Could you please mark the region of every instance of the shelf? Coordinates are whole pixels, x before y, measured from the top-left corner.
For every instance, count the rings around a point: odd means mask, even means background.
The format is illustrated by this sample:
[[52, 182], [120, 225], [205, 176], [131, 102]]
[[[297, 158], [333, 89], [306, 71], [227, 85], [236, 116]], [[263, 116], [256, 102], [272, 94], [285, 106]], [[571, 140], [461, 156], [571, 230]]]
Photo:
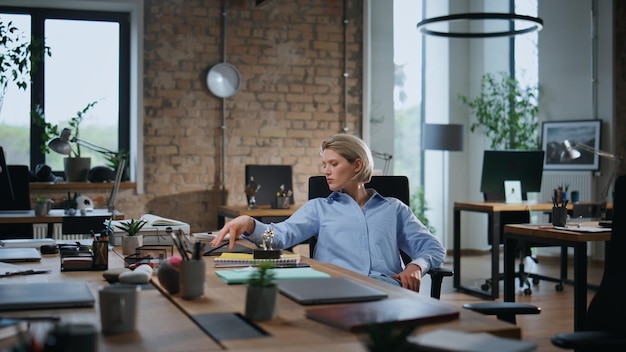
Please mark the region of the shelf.
[[[60, 182], [56, 183], [44, 182], [30, 182], [30, 190], [57, 190], [61, 191], [68, 190], [82, 190], [87, 189], [91, 190], [96, 189], [109, 190], [113, 187], [113, 183], [109, 183], [105, 182], [101, 183], [81, 182]], [[131, 189], [136, 188], [136, 182], [122, 182], [120, 185], [120, 189]]]

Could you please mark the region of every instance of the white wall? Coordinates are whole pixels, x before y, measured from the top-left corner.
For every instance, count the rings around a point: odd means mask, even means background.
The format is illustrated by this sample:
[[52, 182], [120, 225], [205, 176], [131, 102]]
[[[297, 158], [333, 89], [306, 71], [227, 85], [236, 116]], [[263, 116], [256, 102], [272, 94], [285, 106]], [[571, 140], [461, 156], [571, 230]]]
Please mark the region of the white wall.
[[[429, 37], [426, 40], [427, 80], [436, 80], [435, 90], [426, 92], [426, 122], [437, 122], [444, 112], [450, 123], [463, 123], [466, 129], [465, 151], [448, 153], [449, 164], [443, 168], [449, 171], [447, 199], [443, 203], [447, 209], [439, 209], [446, 222], [447, 232], [445, 242], [448, 248], [452, 248], [452, 204], [456, 201], [483, 201], [479, 190], [483, 150], [488, 149], [489, 143], [482, 135], [470, 132], [471, 117], [467, 108], [460, 103], [457, 96], [463, 94], [473, 97], [479, 92], [480, 78], [484, 73], [508, 70], [508, 38], [472, 39], [452, 39]], [[591, 90], [591, 0], [552, 0], [539, 2], [539, 15], [544, 21], [544, 28], [539, 34], [539, 75], [540, 83], [539, 122], [546, 121], [594, 118]], [[603, 150], [614, 150], [610, 131], [613, 119], [612, 44], [612, 1], [598, 1], [598, 53], [597, 57], [598, 75], [598, 110], [597, 117], [603, 120]], [[508, 1], [471, 0], [459, 1], [426, 0], [428, 16], [437, 16], [452, 13], [489, 11], [494, 12], [503, 12], [508, 10]], [[487, 249], [487, 217], [482, 214], [462, 213], [462, 248]], [[441, 157], [432, 157], [427, 154], [426, 162], [434, 160], [434, 165], [427, 164], [426, 183], [427, 201], [432, 202], [429, 198], [441, 196]], [[596, 188], [602, 188], [608, 179], [609, 162], [603, 162], [601, 176], [595, 177]], [[437, 61], [428, 54], [434, 51], [444, 54], [443, 58]], [[372, 4], [378, 5], [391, 3], [390, 1], [370, 0]], [[372, 97], [372, 102], [381, 101]]]

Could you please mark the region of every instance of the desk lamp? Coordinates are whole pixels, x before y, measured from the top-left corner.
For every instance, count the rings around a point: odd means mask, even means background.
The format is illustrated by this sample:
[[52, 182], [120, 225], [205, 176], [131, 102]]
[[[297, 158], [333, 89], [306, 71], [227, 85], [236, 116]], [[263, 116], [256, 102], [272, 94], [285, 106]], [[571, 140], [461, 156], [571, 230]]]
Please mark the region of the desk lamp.
[[602, 191], [602, 210], [605, 211], [609, 190], [614, 181], [623, 157], [620, 155], [616, 155], [600, 150], [598, 150], [582, 143], [574, 143], [574, 145], [567, 140], [565, 140], [561, 143], [562, 151], [560, 158], [561, 162], [569, 162], [582, 156], [580, 151], [585, 151], [614, 161], [614, 163], [611, 176], [607, 184]]
[[79, 137], [74, 137], [70, 138], [71, 133], [71, 129], [67, 128], [64, 128], [59, 137], [52, 139], [48, 144], [49, 148], [58, 153], [66, 155], [70, 155], [72, 150], [70, 142], [76, 143], [103, 155], [108, 157], [112, 157], [116, 159], [118, 163], [113, 188], [107, 203], [107, 209], [114, 217], [115, 201], [121, 181], [122, 176], [126, 163], [126, 155], [123, 153], [115, 152], [78, 138]]

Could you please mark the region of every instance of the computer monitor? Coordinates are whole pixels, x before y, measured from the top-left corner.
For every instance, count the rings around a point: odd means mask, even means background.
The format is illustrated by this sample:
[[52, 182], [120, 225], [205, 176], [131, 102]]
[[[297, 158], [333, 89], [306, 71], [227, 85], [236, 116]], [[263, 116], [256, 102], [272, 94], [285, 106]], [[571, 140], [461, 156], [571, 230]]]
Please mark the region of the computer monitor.
[[0, 145], [0, 194], [4, 198], [10, 201], [15, 201], [15, 194], [12, 185], [9, 168], [8, 169], [3, 148]]
[[[280, 186], [283, 185], [285, 193], [293, 190], [292, 171], [292, 165], [245, 165], [245, 184], [249, 183], [251, 176], [257, 184], [261, 186], [255, 196], [256, 205], [275, 205], [277, 193], [280, 191]], [[293, 193], [290, 196], [290, 204], [294, 204]]]
[[484, 154], [480, 190], [483, 194], [486, 201], [505, 201], [504, 181], [513, 180], [520, 180], [523, 200], [527, 200], [527, 192], [540, 192], [543, 170], [544, 150], [538, 150], [529, 151], [525, 150], [504, 150], [500, 151], [490, 150], [486, 150]]

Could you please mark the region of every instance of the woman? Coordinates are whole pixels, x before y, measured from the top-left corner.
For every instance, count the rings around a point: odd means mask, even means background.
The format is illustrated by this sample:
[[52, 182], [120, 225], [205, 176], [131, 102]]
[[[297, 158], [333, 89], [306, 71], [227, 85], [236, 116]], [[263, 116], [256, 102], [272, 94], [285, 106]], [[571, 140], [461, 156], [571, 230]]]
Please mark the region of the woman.
[[[417, 218], [408, 206], [394, 198], [385, 198], [372, 189], [366, 189], [364, 185], [370, 181], [373, 171], [371, 151], [362, 140], [352, 135], [338, 134], [327, 139], [321, 144], [322, 167], [329, 187], [332, 192], [328, 197], [309, 200], [288, 219], [274, 225], [273, 248], [289, 248], [314, 236], [318, 237], [314, 255], [317, 260], [334, 264], [415, 291], [419, 291], [422, 277], [430, 268], [440, 266], [444, 260], [445, 250], [439, 242]], [[211, 244], [215, 247], [230, 233], [230, 249], [234, 246], [235, 240], [242, 236], [258, 244], [262, 244], [262, 235], [270, 225], [264, 224], [248, 216], [240, 216], [225, 224]], [[414, 259], [405, 268], [399, 255], [400, 249]]]

